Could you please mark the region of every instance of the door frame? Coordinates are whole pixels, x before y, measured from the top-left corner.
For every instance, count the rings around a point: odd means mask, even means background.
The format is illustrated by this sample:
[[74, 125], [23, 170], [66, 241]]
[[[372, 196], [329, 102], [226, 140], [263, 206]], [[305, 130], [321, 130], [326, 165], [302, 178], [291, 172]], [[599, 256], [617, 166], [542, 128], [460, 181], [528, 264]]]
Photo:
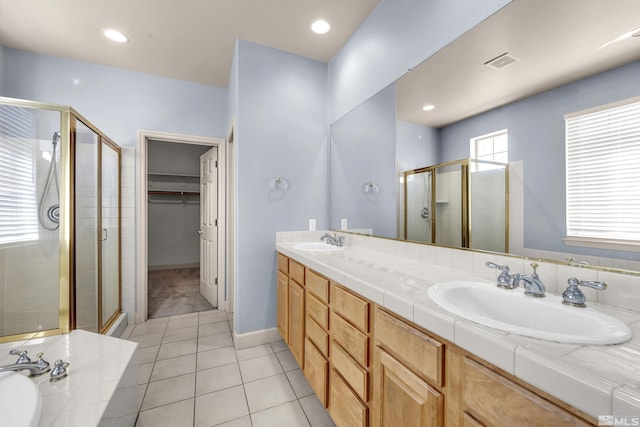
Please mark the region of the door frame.
[[217, 207], [218, 211], [218, 221], [222, 226], [218, 228], [218, 309], [226, 309], [227, 302], [224, 291], [226, 280], [226, 252], [227, 238], [230, 237], [226, 225], [226, 178], [227, 174], [226, 155], [226, 142], [224, 138], [217, 138], [143, 130], [137, 130], [136, 168], [136, 284], [136, 302], [135, 323], [141, 323], [147, 320], [148, 300], [148, 214], [147, 198], [148, 178], [147, 145], [150, 141], [157, 141], [198, 145], [204, 145], [218, 148], [218, 160], [219, 186]]

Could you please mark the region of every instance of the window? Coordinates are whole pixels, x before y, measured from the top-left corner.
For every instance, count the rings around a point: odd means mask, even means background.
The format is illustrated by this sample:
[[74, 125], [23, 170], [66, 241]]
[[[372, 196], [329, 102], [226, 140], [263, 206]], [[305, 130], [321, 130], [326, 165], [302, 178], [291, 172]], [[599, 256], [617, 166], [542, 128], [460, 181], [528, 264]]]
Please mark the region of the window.
[[34, 118], [30, 111], [23, 108], [5, 105], [0, 105], [0, 245], [38, 239], [38, 226], [35, 175], [34, 166], [35, 139], [33, 134], [34, 126]]
[[[500, 131], [480, 136], [470, 140], [470, 158], [482, 161], [508, 163], [508, 130], [506, 129]], [[483, 170], [494, 169], [491, 165], [479, 163], [471, 163], [472, 168], [479, 170]]]
[[566, 201], [567, 235], [566, 244], [573, 245], [603, 247], [617, 249], [640, 250], [640, 248], [616, 247], [621, 244], [640, 245], [640, 97], [630, 100], [604, 106], [591, 110], [570, 114], [565, 117], [566, 139], [566, 179], [567, 197]]

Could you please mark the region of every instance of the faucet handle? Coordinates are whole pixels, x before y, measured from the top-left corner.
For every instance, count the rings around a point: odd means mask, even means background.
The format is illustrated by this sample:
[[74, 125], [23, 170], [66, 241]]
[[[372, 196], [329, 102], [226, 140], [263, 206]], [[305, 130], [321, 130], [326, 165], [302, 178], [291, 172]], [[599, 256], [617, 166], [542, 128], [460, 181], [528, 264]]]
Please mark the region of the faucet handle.
[[537, 269], [539, 266], [539, 264], [538, 263], [534, 261], [529, 265], [533, 268], [533, 272], [531, 276], [531, 277], [535, 279], [539, 279], [539, 277], [537, 273]]
[[54, 367], [51, 372], [50, 377], [50, 382], [55, 382], [60, 380], [66, 377], [68, 373], [69, 362], [64, 362], [61, 360], [56, 360], [54, 363]]
[[574, 277], [570, 277], [568, 280], [568, 287], [563, 293], [563, 304], [578, 307], [586, 307], [586, 298], [578, 286], [585, 286], [599, 290], [603, 290], [607, 288], [607, 284], [605, 282], [591, 281], [581, 281]]
[[9, 351], [10, 356], [11, 355], [18, 355], [19, 357], [16, 363], [17, 364], [23, 364], [30, 363], [31, 359], [28, 357], [27, 352], [26, 350], [18, 350], [14, 349]]
[[491, 268], [495, 268], [501, 270], [501, 274], [497, 278], [497, 286], [502, 288], [513, 289], [518, 286], [514, 286], [512, 279], [512, 277], [509, 273], [510, 269], [508, 265], [501, 265], [488, 261], [485, 264], [486, 267]]

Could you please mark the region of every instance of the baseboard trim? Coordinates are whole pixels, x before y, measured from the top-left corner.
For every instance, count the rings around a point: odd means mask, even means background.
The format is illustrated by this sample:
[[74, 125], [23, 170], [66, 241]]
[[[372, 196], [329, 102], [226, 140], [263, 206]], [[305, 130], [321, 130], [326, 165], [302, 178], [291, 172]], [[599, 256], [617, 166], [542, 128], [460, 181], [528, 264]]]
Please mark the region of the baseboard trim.
[[272, 342], [278, 341], [282, 339], [276, 327], [271, 329], [267, 329], [261, 330], [240, 334], [235, 331], [233, 333], [234, 347], [238, 350]]
[[158, 271], [167, 270], [180, 269], [195, 268], [199, 268], [200, 264], [201, 263], [198, 262], [194, 263], [177, 264], [169, 265], [160, 265], [148, 266], [148, 270], [146, 271]]

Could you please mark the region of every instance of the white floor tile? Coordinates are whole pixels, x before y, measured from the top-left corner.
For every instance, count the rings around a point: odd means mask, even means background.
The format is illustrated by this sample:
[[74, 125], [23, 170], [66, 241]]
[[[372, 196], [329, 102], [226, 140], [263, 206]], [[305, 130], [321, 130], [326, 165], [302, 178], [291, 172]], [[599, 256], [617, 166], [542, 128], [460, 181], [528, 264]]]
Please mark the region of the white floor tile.
[[196, 394], [197, 396], [217, 391], [234, 386], [241, 385], [242, 381], [240, 374], [239, 368], [237, 363], [233, 363], [228, 365], [224, 365], [209, 369], [200, 371], [197, 373], [196, 386]]
[[195, 383], [195, 373], [185, 375], [149, 383], [141, 409], [145, 410], [187, 399], [194, 397]]
[[145, 384], [149, 382], [150, 378], [152, 372], [154, 367], [154, 363], [152, 362], [150, 363], [141, 364], [137, 365], [138, 377], [138, 384]]
[[313, 391], [304, 374], [301, 369], [297, 369], [292, 371], [286, 372], [287, 377], [297, 397], [300, 398], [313, 394]]
[[160, 360], [156, 362], [151, 375], [150, 382], [182, 375], [189, 373], [195, 372], [196, 368], [196, 353], [168, 359]]
[[280, 427], [284, 426], [291, 427], [308, 427], [309, 424], [301, 407], [297, 401], [293, 401], [288, 403], [265, 410], [251, 415], [253, 427]]
[[276, 375], [282, 373], [283, 370], [274, 353], [242, 361], [239, 361], [240, 368], [243, 380], [245, 383], [270, 376]]
[[229, 326], [226, 320], [219, 322], [204, 324], [199, 325], [198, 330], [198, 337], [202, 337], [210, 335], [220, 334], [226, 332], [230, 332]]
[[192, 313], [192, 314], [176, 316], [172, 316], [169, 321], [167, 327], [166, 332], [170, 331], [183, 328], [189, 327], [193, 327], [198, 325], [198, 318], [197, 313]]
[[235, 420], [216, 425], [216, 427], [252, 427], [251, 419], [250, 416], [244, 416], [244, 417], [236, 419]]
[[335, 426], [327, 411], [315, 394], [313, 394], [299, 400], [303, 410], [312, 427], [335, 427]]
[[245, 391], [249, 407], [250, 413], [258, 412], [296, 399], [295, 394], [284, 373], [277, 375], [250, 382], [245, 383]]
[[275, 353], [284, 371], [289, 371], [297, 369], [300, 369], [300, 367], [295, 359], [289, 350], [281, 351], [282, 352]]
[[174, 343], [170, 343], [162, 344], [158, 353], [157, 360], [161, 360], [185, 355], [193, 353], [196, 353], [198, 343], [196, 338], [188, 340], [180, 341]]
[[129, 341], [137, 342], [139, 344], [138, 349], [141, 349], [147, 347], [159, 345], [161, 343], [163, 335], [162, 333], [155, 333], [153, 334], [148, 334], [129, 337]]
[[197, 371], [237, 362], [236, 352], [233, 346], [228, 346], [209, 351], [199, 352], [197, 355]]
[[270, 343], [270, 344], [274, 352], [278, 352], [283, 351], [288, 349], [288, 347], [286, 343], [282, 340], [280, 340]]
[[198, 326], [188, 326], [190, 327], [181, 328], [177, 329], [167, 330], [163, 336], [162, 343], [168, 343], [187, 340], [188, 339], [193, 339], [197, 338], [198, 334]]
[[230, 333], [226, 333], [218, 334], [201, 337], [198, 340], [198, 352], [207, 351], [213, 350], [217, 348], [233, 345], [233, 341]]
[[272, 347], [268, 344], [263, 344], [265, 345], [260, 345], [239, 350], [237, 350], [237, 356], [239, 361], [246, 360], [257, 357], [262, 356], [273, 353]]
[[194, 398], [140, 412], [136, 427], [192, 427], [193, 425], [195, 398]]
[[140, 324], [136, 325], [131, 334], [130, 337], [134, 337], [136, 336], [153, 334], [164, 333], [166, 328], [166, 323], [162, 322], [148, 323], [147, 322]]
[[234, 387], [196, 397], [195, 412], [195, 427], [207, 427], [234, 420], [249, 414], [245, 396], [243, 386]]
[[140, 364], [155, 362], [160, 346], [160, 345], [153, 346], [142, 348], [138, 348], [137, 351], [138, 359], [137, 363]]
[[227, 320], [227, 311], [212, 310], [212, 311], [199, 312], [199, 323], [200, 325], [219, 322]]

